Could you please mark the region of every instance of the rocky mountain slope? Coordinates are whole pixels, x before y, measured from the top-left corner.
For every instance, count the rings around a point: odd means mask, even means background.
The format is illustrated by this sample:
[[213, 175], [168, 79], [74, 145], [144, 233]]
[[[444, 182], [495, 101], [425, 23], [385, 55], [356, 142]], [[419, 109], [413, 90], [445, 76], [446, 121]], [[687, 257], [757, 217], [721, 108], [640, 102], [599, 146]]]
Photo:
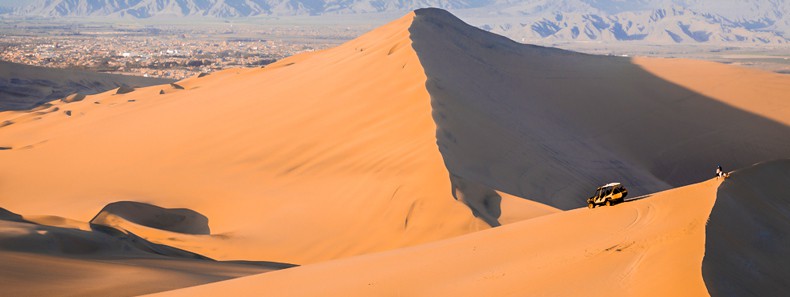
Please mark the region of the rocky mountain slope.
[[518, 40], [527, 41], [545, 39], [554, 40], [595, 41], [601, 42], [616, 41], [642, 41], [652, 43], [740, 43], [785, 44], [789, 41], [783, 35], [784, 29], [779, 27], [778, 20], [765, 17], [750, 19], [730, 19], [721, 15], [677, 6], [671, 6], [666, 8], [658, 8], [651, 10], [627, 11], [614, 14], [570, 11], [570, 12], [557, 11], [537, 14], [528, 14], [519, 19], [514, 17], [486, 22], [480, 27]]

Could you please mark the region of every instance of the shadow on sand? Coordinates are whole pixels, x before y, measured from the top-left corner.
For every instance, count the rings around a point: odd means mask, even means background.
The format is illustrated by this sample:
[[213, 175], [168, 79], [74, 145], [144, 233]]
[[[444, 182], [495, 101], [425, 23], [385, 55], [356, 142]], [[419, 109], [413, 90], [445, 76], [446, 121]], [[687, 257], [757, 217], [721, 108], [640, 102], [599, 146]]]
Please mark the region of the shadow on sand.
[[785, 156], [790, 149], [790, 127], [725, 104], [664, 80], [646, 71], [626, 58], [588, 55], [550, 48], [519, 44], [508, 39], [467, 25], [447, 12], [436, 9], [419, 9], [410, 30], [413, 46], [425, 70], [437, 132], [437, 144], [456, 185], [475, 183], [475, 188], [456, 186], [455, 191], [463, 193], [464, 200], [489, 223], [495, 223], [499, 211], [491, 194], [494, 189], [566, 210], [584, 206], [584, 200], [597, 186], [614, 181], [622, 182], [632, 195], [642, 195], [709, 179], [717, 163], [736, 168]]

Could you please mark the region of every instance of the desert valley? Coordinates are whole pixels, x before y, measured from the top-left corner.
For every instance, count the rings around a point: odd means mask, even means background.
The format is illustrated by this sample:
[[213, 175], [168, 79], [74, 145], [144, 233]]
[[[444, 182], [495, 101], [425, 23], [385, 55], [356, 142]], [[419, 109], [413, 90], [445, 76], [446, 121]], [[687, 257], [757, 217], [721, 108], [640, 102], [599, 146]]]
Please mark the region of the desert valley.
[[[595, 55], [521, 43], [468, 24], [443, 9], [421, 8], [336, 47], [293, 55], [264, 66], [232, 68], [197, 75], [178, 81], [148, 78], [106, 80], [107, 92], [1, 103], [0, 132], [0, 296], [540, 296], [790, 296], [790, 267], [790, 156], [790, 75], [708, 61], [671, 58]], [[620, 182], [629, 190], [626, 202], [589, 209], [586, 201], [600, 185]], [[713, 176], [718, 163], [730, 173], [728, 178]]]

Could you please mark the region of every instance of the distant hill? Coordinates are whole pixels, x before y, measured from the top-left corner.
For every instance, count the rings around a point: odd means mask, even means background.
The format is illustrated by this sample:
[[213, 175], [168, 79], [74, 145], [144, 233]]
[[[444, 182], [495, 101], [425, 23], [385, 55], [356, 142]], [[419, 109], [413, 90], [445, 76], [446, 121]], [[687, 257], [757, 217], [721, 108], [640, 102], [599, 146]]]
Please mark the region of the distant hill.
[[78, 92], [85, 95], [99, 93], [126, 85], [134, 87], [145, 86], [168, 83], [174, 81], [169, 79], [151, 78], [113, 74], [99, 73], [84, 71], [47, 68], [0, 61], [0, 111], [29, 109], [46, 102], [65, 97]]
[[601, 11], [594, 13], [578, 11], [563, 12], [555, 11], [525, 16], [521, 19], [494, 20], [480, 26], [485, 29], [518, 40], [525, 41], [545, 39], [555, 40], [594, 41], [604, 42], [615, 41], [642, 41], [652, 43], [745, 43], [768, 44], [788, 44], [788, 39], [781, 34], [785, 31], [777, 26], [778, 20], [763, 18], [746, 20], [742, 19], [730, 19], [720, 15], [676, 6], [665, 8], [657, 8], [652, 10], [628, 11], [612, 14]]
[[632, 1], [610, 0], [406, 0], [248, 0], [244, 1], [226, 0], [33, 0], [29, 5], [0, 3], [0, 14], [28, 16], [59, 17], [108, 16], [138, 18], [195, 16], [200, 17], [233, 18], [256, 16], [272, 16], [319, 15], [403, 12], [425, 7], [437, 7], [450, 10], [485, 29], [518, 40], [527, 41], [544, 39], [572, 41], [639, 41], [653, 43], [742, 43], [784, 45], [789, 43], [787, 33], [790, 29], [790, 2], [778, 0], [736, 1], [694, 0], [638, 0]]

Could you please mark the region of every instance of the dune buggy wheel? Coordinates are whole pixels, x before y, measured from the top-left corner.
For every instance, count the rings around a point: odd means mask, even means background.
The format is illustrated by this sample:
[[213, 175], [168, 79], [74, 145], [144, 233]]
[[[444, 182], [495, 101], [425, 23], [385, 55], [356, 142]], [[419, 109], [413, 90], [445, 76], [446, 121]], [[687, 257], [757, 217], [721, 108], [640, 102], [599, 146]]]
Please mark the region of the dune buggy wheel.
[[611, 200], [607, 200], [605, 203], [606, 206], [612, 206], [612, 202]]
[[588, 208], [590, 209], [594, 208], [594, 204], [590, 203], [588, 203]]

